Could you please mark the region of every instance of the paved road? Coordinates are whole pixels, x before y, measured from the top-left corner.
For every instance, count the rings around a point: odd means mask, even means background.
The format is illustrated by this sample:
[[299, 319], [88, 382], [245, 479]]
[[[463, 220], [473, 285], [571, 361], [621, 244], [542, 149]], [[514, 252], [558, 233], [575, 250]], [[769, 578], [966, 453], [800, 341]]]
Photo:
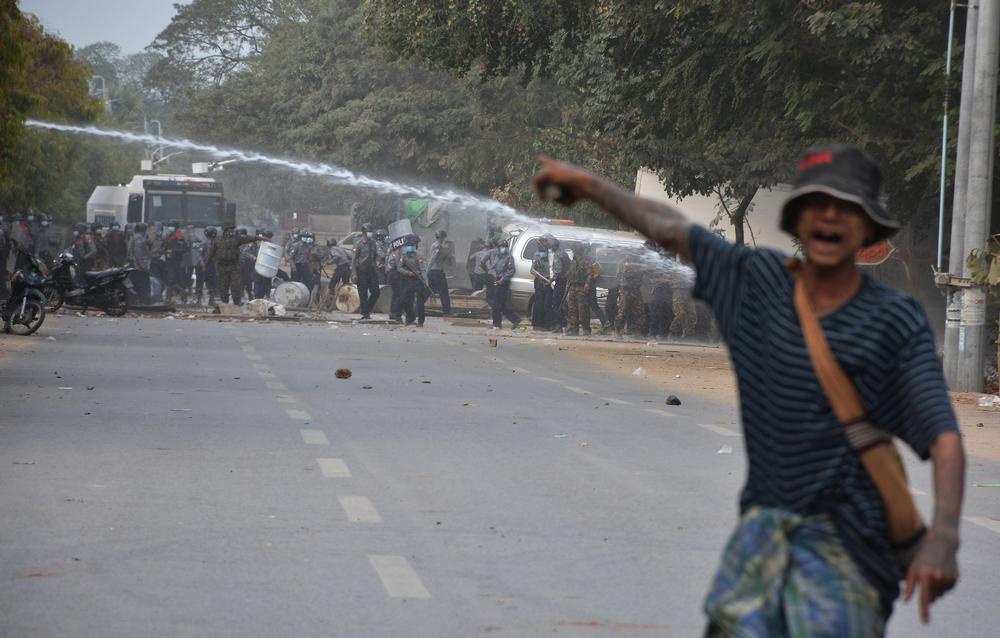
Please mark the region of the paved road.
[[[697, 635], [701, 629], [700, 601], [734, 519], [744, 464], [733, 408], [684, 397], [683, 406], [664, 406], [664, 391], [638, 379], [618, 379], [601, 370], [580, 369], [556, 346], [525, 336], [501, 336], [498, 349], [488, 346], [488, 333], [431, 321], [423, 331], [375, 326], [55, 316], [36, 338], [0, 337], [0, 635], [7, 636], [548, 636]], [[937, 606], [932, 628], [919, 628], [913, 608], [899, 607], [890, 630], [893, 636], [996, 636], [1000, 545], [1000, 490], [970, 488], [968, 514], [978, 519], [965, 525], [961, 592]], [[969, 482], [998, 482], [1000, 463], [974, 462]], [[912, 473], [916, 489], [929, 493], [930, 477], [923, 466]], [[334, 379], [337, 367], [352, 368], [351, 380]]]

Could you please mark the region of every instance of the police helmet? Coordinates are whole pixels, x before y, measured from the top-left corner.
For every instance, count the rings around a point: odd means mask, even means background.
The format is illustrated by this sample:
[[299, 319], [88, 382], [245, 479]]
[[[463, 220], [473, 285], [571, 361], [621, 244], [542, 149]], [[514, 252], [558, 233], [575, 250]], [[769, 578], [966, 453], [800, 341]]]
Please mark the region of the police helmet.
[[258, 233], [261, 235], [268, 239], [272, 239], [274, 235], [273, 231], [269, 230], [265, 230], [261, 233]]
[[244, 236], [248, 235], [248, 230], [245, 228], [239, 228], [237, 232], [238, 236]]
[[98, 222], [93, 222], [90, 226], [90, 231], [95, 233], [102, 228], [104, 228], [102, 224]]
[[144, 222], [140, 222], [135, 224], [134, 230], [137, 232], [144, 232], [147, 230], [147, 226]]
[[443, 229], [439, 229], [441, 230], [436, 231], [434, 235], [436, 239], [441, 240], [445, 239], [447, 236], [447, 231]]
[[361, 227], [361, 231], [369, 234], [373, 232], [373, 228], [372, 224], [368, 223], [364, 223]]
[[501, 247], [505, 248], [509, 247], [509, 241], [506, 239], [501, 239], [495, 242], [497, 248]]
[[328, 247], [333, 247], [337, 246], [337, 242], [336, 238], [329, 238], [326, 243]]
[[217, 232], [215, 228], [210, 226], [211, 227], [206, 227], [204, 231], [204, 235], [209, 238], [213, 238], [217, 236]]
[[558, 248], [560, 242], [551, 234], [546, 232], [540, 239], [550, 248]]
[[405, 239], [405, 245], [410, 246], [408, 245], [416, 246], [420, 243], [420, 237], [414, 234], [408, 234]]

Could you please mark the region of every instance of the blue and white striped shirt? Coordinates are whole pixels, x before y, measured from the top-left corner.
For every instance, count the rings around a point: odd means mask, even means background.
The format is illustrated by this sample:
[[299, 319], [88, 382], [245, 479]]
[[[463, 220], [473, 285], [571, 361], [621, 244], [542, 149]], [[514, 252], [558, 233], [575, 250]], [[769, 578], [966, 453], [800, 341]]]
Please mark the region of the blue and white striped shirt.
[[[887, 526], [880, 497], [857, 455], [852, 451], [813, 370], [793, 303], [793, 278], [784, 265], [786, 256], [777, 251], [734, 246], [698, 226], [690, 233], [690, 246], [697, 275], [694, 296], [707, 302], [713, 310], [732, 359], [738, 383], [742, 421], [748, 457], [748, 476], [740, 498], [741, 512], [754, 505], [779, 508], [802, 514], [829, 513], [849, 553], [881, 595], [887, 615], [899, 591], [900, 570], [891, 554]], [[861, 290], [841, 308], [820, 320], [836, 359], [856, 385], [872, 422], [906, 442], [924, 460], [938, 434], [959, 430], [936, 354], [933, 334], [921, 305], [910, 296], [865, 277]]]

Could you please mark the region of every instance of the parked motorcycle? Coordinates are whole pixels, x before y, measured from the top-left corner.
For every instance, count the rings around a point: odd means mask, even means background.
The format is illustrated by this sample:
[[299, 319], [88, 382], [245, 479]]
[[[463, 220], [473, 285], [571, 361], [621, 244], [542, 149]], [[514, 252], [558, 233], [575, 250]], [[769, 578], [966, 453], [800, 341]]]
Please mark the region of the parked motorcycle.
[[[65, 251], [57, 257], [51, 270], [43, 285], [43, 291], [47, 300], [46, 308], [50, 311], [56, 310], [64, 304], [75, 307], [87, 308], [91, 307], [100, 309], [111, 316], [122, 316], [128, 311], [128, 294], [136, 294], [128, 275], [136, 269], [131, 267], [112, 268], [100, 271], [82, 272], [78, 280], [74, 278], [74, 272], [77, 268], [77, 263], [71, 252]], [[83, 285], [78, 285], [79, 280]]]
[[44, 267], [38, 259], [22, 250], [18, 245], [14, 247], [27, 261], [28, 266], [17, 270], [10, 276], [10, 296], [4, 301], [0, 302], [0, 319], [2, 319], [4, 332], [22, 335], [30, 335], [39, 329], [44, 321], [46, 300], [41, 290]]

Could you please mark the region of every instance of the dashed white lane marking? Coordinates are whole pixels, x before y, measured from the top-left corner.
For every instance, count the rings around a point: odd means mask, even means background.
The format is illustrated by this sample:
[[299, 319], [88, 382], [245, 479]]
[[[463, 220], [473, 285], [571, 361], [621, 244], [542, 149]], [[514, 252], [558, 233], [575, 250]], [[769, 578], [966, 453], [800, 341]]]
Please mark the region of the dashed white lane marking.
[[995, 533], [1000, 534], [1000, 520], [978, 516], [968, 516], [963, 518], [967, 521], [987, 529]]
[[254, 346], [250, 346], [244, 345], [245, 346], [241, 346], [241, 350], [248, 354], [252, 354], [256, 352], [256, 350]]
[[364, 496], [338, 496], [338, 499], [349, 521], [357, 523], [382, 523], [383, 520], [376, 510], [370, 499]]
[[928, 493], [919, 489], [912, 487], [910, 487], [911, 494], [919, 496], [928, 496]]
[[379, 577], [388, 595], [394, 598], [431, 598], [429, 593], [404, 556], [368, 555], [369, 560]]
[[552, 378], [542, 376], [538, 376], [537, 379], [548, 382], [555, 383], [562, 383], [560, 380]]
[[312, 421], [311, 417], [306, 411], [294, 409], [290, 409], [285, 411], [289, 418], [295, 420]]
[[290, 396], [286, 395], [276, 395], [276, 401], [283, 403], [295, 403], [296, 401], [295, 397]]
[[251, 361], [262, 361], [262, 357], [260, 355], [252, 354], [247, 354], [247, 359]]
[[266, 387], [271, 390], [286, 390], [287, 388], [283, 383], [279, 382], [266, 382]]
[[512, 371], [523, 374], [531, 374], [531, 371], [520, 367], [511, 367]]
[[474, 348], [465, 348], [467, 351], [473, 353], [477, 353], [477, 354], [481, 352], [481, 350]]
[[261, 363], [255, 363], [254, 362], [253, 367], [258, 370], [270, 370], [270, 368], [268, 365]]
[[630, 405], [630, 402], [623, 400], [618, 399], [611, 397], [603, 397], [603, 400], [607, 402], [622, 405]]
[[655, 414], [667, 417], [671, 417], [675, 416], [673, 413], [663, 410], [652, 408], [647, 408], [646, 411]]
[[325, 478], [351, 478], [351, 473], [343, 460], [338, 458], [318, 458], [317, 461], [322, 473]]
[[301, 429], [300, 433], [305, 444], [312, 445], [329, 445], [329, 441], [323, 431], [319, 430], [305, 429]]
[[698, 424], [698, 426], [702, 428], [724, 436], [739, 437], [740, 433], [734, 430], [715, 424]]
[[564, 388], [572, 392], [579, 394], [590, 394], [590, 392], [584, 389], [574, 386], [564, 386]]

